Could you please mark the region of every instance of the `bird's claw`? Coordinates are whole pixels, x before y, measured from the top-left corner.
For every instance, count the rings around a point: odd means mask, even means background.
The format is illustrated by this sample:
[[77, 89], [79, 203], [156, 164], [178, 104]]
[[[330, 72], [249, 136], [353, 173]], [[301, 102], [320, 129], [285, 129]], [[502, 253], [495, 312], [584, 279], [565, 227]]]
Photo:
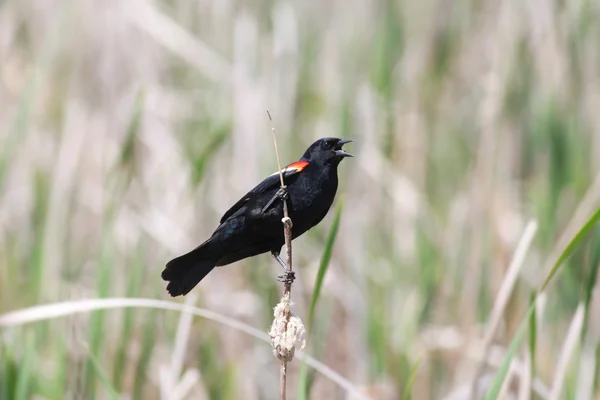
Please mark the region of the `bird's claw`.
[[265, 206], [261, 209], [261, 213], [263, 213], [272, 205], [274, 201], [278, 198], [282, 201], [286, 201], [289, 197], [289, 196], [286, 185], [282, 187], [280, 187], [280, 188]]
[[286, 186], [282, 186], [277, 192], [276, 195], [279, 199], [283, 201], [287, 200], [289, 196], [288, 191]]
[[285, 273], [278, 276], [277, 279], [279, 282], [287, 284], [291, 284], [294, 282], [295, 278], [295, 272], [293, 271], [286, 271]]

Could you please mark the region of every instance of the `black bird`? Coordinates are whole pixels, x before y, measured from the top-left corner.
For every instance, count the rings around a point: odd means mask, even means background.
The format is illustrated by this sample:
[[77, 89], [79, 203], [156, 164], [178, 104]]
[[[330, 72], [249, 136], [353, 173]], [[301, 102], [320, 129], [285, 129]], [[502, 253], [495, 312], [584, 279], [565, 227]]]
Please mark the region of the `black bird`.
[[[193, 288], [216, 266], [223, 266], [242, 259], [270, 251], [280, 262], [279, 253], [285, 242], [282, 223], [283, 205], [281, 198], [279, 171], [265, 179], [230, 208], [222, 217], [219, 225], [210, 238], [192, 251], [170, 261], [162, 273], [162, 278], [168, 282], [167, 290], [171, 296], [185, 295]], [[352, 140], [328, 137], [317, 140], [306, 151], [299, 161], [290, 164], [282, 170], [287, 190], [288, 213], [293, 223], [292, 236], [296, 238], [317, 224], [324, 218], [333, 202], [338, 186], [337, 168], [341, 160], [352, 155], [342, 150], [342, 146]]]

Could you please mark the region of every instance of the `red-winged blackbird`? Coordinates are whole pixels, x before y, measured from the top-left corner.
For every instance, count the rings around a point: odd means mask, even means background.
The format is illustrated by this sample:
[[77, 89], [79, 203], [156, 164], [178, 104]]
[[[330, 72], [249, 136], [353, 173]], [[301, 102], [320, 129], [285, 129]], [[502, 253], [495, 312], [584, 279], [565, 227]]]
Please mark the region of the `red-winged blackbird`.
[[[216, 266], [223, 266], [242, 259], [270, 251], [280, 262], [279, 253], [285, 242], [282, 223], [283, 205], [281, 198], [279, 171], [265, 179], [230, 208], [223, 216], [218, 227], [210, 238], [192, 251], [170, 261], [162, 273], [162, 278], [169, 282], [167, 289], [171, 296], [185, 295], [193, 288]], [[338, 185], [337, 168], [341, 160], [352, 155], [342, 150], [342, 145], [352, 141], [338, 138], [322, 138], [313, 143], [306, 151], [299, 161], [290, 164], [282, 170], [287, 189], [287, 201], [289, 216], [293, 222], [292, 235], [295, 239], [320, 222], [326, 215], [334, 199]]]

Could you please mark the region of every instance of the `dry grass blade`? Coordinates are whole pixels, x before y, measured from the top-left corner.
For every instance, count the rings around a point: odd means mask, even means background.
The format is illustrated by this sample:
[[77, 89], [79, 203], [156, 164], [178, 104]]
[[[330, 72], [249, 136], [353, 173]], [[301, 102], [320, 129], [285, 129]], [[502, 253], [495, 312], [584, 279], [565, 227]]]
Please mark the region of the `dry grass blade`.
[[580, 338], [583, 326], [585, 313], [585, 308], [584, 304], [580, 304], [577, 309], [573, 318], [562, 350], [556, 368], [549, 400], [559, 400], [564, 397], [562, 395], [563, 385], [567, 374], [570, 361], [575, 351]]
[[[496, 399], [508, 371], [508, 368], [524, 336], [527, 326], [527, 321], [535, 314], [535, 310], [537, 306], [537, 299], [543, 296], [543, 292], [554, 276], [559, 270], [566, 259], [570, 257], [574, 250], [582, 241], [592, 229], [600, 219], [600, 209], [598, 209], [574, 235], [574, 236], [563, 250], [550, 270], [543, 283], [538, 291], [539, 295], [534, 297], [533, 301], [512, 340], [502, 366], [497, 374], [491, 387], [486, 396], [486, 399]], [[574, 322], [578, 320], [574, 318]], [[578, 330], [581, 331], [581, 326]]]
[[523, 234], [516, 248], [514, 256], [510, 264], [495, 301], [489, 323], [483, 341], [483, 357], [479, 364], [472, 384], [473, 388], [472, 393], [476, 393], [478, 380], [482, 373], [495, 335], [507, 305], [519, 273], [523, 265], [527, 251], [532, 243], [535, 234], [537, 230], [537, 222], [533, 220], [528, 222]]
[[[277, 143], [274, 126], [271, 126], [272, 137], [275, 150], [276, 157], [278, 168], [280, 180], [280, 184], [282, 188], [285, 186], [283, 175], [283, 171], [282, 171], [279, 153]], [[269, 111], [267, 109], [267, 114], [270, 121], [272, 124], [272, 118]]]
[[580, 354], [580, 358], [578, 368], [578, 375], [576, 381], [576, 388], [575, 399], [580, 400], [590, 400], [594, 399], [595, 385], [597, 371], [596, 364], [597, 363], [595, 345], [591, 344], [589, 340], [585, 340]]
[[528, 223], [518, 244], [513, 258], [509, 266], [508, 271], [503, 281], [495, 301], [487, 331], [483, 341], [487, 344], [491, 342], [499, 325], [520, 271], [524, 263], [525, 257], [537, 230], [537, 222], [532, 220]]
[[529, 350], [525, 354], [524, 362], [523, 363], [523, 367], [520, 372], [519, 396], [519, 400], [529, 400], [531, 397], [532, 380], [531, 367], [532, 358]]
[[167, 398], [170, 400], [184, 400], [190, 392], [200, 379], [200, 375], [197, 369], [191, 369], [186, 371], [181, 378], [179, 382], [173, 389], [172, 395]]
[[530, 306], [528, 311], [513, 337], [513, 338], [507, 350], [502, 363], [492, 382], [490, 387], [485, 396], [485, 400], [492, 400], [497, 399], [507, 375], [509, 373], [510, 367], [520, 345], [525, 335], [528, 325], [529, 319], [534, 314], [535, 308], [535, 302]]
[[84, 348], [86, 349], [91, 362], [92, 367], [100, 379], [108, 393], [109, 397], [114, 400], [120, 399], [116, 391], [112, 386], [109, 380], [100, 363], [90, 350], [88, 345], [85, 343]]
[[182, 58], [195, 67], [207, 77], [218, 83], [229, 83], [231, 67], [228, 62], [216, 53], [208, 46], [198, 39], [194, 37], [178, 24], [160, 11], [151, 3], [145, 0], [138, 0], [124, 7], [128, 17], [132, 22], [156, 41]]
[[507, 376], [504, 381], [500, 390], [498, 397], [500, 399], [507, 399], [511, 398], [510, 393], [511, 388], [513, 380], [516, 374], [516, 369], [515, 360], [514, 358], [511, 362]]
[[[105, 298], [101, 299], [90, 299], [43, 305], [10, 312], [0, 315], [0, 327], [12, 327], [40, 321], [48, 320], [75, 314], [107, 309], [134, 308], [148, 308], [166, 310], [188, 313], [214, 321], [245, 333], [264, 342], [270, 343], [270, 338], [263, 331], [237, 320], [209, 310], [196, 307], [191, 307], [173, 302], [159, 300], [139, 298]], [[361, 392], [356, 386], [326, 365], [311, 356], [297, 352], [307, 364], [340, 386], [353, 398], [364, 400], [369, 400], [368, 396]]]
[[[172, 355], [169, 384], [168, 391], [171, 393], [178, 384], [183, 368], [186, 352], [187, 345], [190, 333], [193, 314], [185, 312], [181, 314], [175, 340], [175, 348]], [[192, 294], [186, 298], [185, 305], [187, 307], [193, 307], [197, 300], [197, 294]]]

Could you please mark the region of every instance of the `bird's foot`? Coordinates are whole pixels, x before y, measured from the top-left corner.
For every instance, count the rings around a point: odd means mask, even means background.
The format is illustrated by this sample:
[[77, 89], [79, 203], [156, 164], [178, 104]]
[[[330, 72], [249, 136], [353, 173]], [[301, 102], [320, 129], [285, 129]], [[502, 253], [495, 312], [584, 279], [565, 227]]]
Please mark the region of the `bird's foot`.
[[264, 207], [261, 209], [261, 213], [263, 213], [272, 205], [274, 201], [278, 198], [282, 201], [286, 201], [289, 196], [286, 185], [282, 187], [280, 187], [280, 188]]
[[288, 191], [286, 186], [282, 186], [277, 192], [276, 195], [279, 199], [283, 201], [287, 200], [289, 196]]
[[295, 278], [295, 272], [293, 271], [286, 271], [285, 273], [278, 276], [277, 279], [279, 282], [287, 284], [291, 284], [294, 282]]

